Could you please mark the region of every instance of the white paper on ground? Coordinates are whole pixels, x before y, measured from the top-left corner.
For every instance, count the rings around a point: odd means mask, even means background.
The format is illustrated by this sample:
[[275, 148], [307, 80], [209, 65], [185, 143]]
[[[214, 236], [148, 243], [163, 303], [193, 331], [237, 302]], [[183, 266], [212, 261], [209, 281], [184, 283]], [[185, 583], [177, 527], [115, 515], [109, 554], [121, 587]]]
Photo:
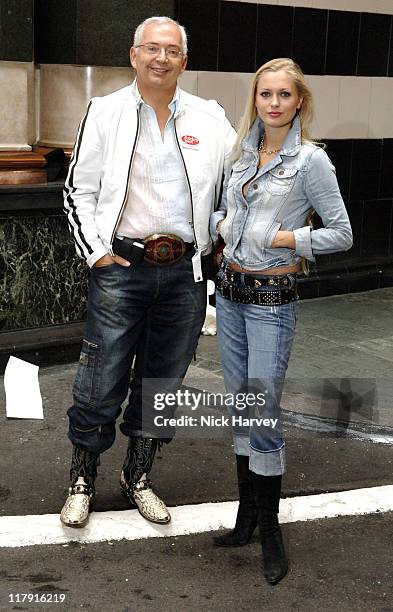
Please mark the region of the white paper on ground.
[[15, 357], [11, 356], [8, 361], [4, 375], [4, 385], [6, 396], [6, 417], [11, 418], [34, 419], [43, 419], [43, 409], [38, 377], [39, 367]]

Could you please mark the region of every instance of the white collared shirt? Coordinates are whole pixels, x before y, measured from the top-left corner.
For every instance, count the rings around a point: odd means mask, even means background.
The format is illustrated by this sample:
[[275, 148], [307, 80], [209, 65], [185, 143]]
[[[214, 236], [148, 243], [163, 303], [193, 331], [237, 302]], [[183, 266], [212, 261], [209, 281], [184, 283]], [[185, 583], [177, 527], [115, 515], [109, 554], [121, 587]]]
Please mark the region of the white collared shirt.
[[154, 109], [144, 102], [136, 89], [139, 96], [140, 131], [131, 172], [127, 202], [117, 232], [118, 236], [145, 238], [153, 233], [174, 233], [187, 242], [193, 242], [192, 217], [190, 193], [183, 163], [176, 138], [174, 122], [174, 118], [178, 102], [179, 92], [177, 87], [174, 97], [169, 106], [171, 113], [166, 125], [162, 139]]

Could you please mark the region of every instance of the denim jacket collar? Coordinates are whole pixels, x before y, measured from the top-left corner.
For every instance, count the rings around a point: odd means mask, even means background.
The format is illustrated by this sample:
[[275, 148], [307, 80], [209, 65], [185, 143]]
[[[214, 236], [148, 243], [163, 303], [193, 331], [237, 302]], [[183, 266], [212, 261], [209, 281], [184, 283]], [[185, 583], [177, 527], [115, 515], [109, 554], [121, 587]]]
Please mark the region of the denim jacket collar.
[[[296, 115], [293, 121], [292, 125], [284, 142], [280, 155], [285, 156], [294, 156], [298, 154], [302, 145], [301, 138], [301, 130], [300, 119], [298, 115]], [[247, 136], [242, 142], [242, 149], [249, 151], [256, 152], [257, 150], [265, 130], [263, 121], [257, 116]]]

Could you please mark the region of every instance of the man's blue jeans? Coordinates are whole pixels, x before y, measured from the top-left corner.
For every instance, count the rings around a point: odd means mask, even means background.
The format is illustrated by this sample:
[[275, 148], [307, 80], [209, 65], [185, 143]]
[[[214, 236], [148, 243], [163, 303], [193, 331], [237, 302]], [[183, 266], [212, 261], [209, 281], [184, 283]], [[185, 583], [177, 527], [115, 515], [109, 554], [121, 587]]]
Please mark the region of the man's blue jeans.
[[[249, 394], [246, 409], [243, 402], [234, 403], [228, 408], [232, 419], [235, 454], [250, 456], [250, 469], [257, 474], [268, 476], [279, 475], [285, 473], [285, 446], [281, 429], [280, 401], [294, 336], [298, 304], [294, 302], [280, 306], [262, 306], [232, 302], [226, 299], [217, 291], [216, 296], [217, 322], [217, 330], [224, 375], [226, 392], [244, 400], [245, 394]], [[260, 392], [264, 397], [264, 404], [256, 407], [253, 399]], [[260, 418], [278, 420], [274, 426], [261, 424]], [[248, 424], [248, 418], [255, 419]], [[243, 408], [238, 408], [239, 403]]]
[[196, 347], [205, 316], [206, 300], [206, 282], [194, 282], [190, 252], [177, 262], [168, 266], [159, 266], [145, 262], [125, 267], [115, 264], [103, 267], [91, 268], [86, 329], [73, 390], [74, 404], [68, 411], [70, 426], [68, 435], [72, 443], [97, 453], [102, 453], [112, 445], [115, 439], [115, 423], [128, 392], [132, 364], [135, 355], [134, 372], [128, 404], [125, 409], [120, 430], [127, 436], [143, 435], [142, 394], [143, 379], [169, 379], [181, 381], [186, 372]]

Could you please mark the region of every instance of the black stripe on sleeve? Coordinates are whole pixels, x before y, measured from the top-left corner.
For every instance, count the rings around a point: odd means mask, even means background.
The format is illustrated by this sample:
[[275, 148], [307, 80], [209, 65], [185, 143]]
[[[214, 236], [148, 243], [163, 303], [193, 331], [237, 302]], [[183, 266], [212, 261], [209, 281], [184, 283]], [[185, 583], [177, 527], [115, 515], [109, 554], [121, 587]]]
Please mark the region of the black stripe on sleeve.
[[69, 221], [70, 230], [76, 245], [81, 244], [82, 257], [86, 258], [83, 252], [84, 247], [90, 256], [94, 251], [87, 241], [83, 233], [80, 220], [78, 216], [76, 207], [73, 196], [76, 190], [74, 183], [74, 170], [78, 161], [83, 134], [86, 122], [91, 105], [92, 102], [90, 101], [84, 118], [81, 123], [70, 164], [70, 169], [64, 189], [65, 195], [65, 200], [68, 204], [69, 210], [65, 207], [67, 217], [69, 212], [71, 213], [71, 217], [78, 229], [76, 230], [72, 223]]

